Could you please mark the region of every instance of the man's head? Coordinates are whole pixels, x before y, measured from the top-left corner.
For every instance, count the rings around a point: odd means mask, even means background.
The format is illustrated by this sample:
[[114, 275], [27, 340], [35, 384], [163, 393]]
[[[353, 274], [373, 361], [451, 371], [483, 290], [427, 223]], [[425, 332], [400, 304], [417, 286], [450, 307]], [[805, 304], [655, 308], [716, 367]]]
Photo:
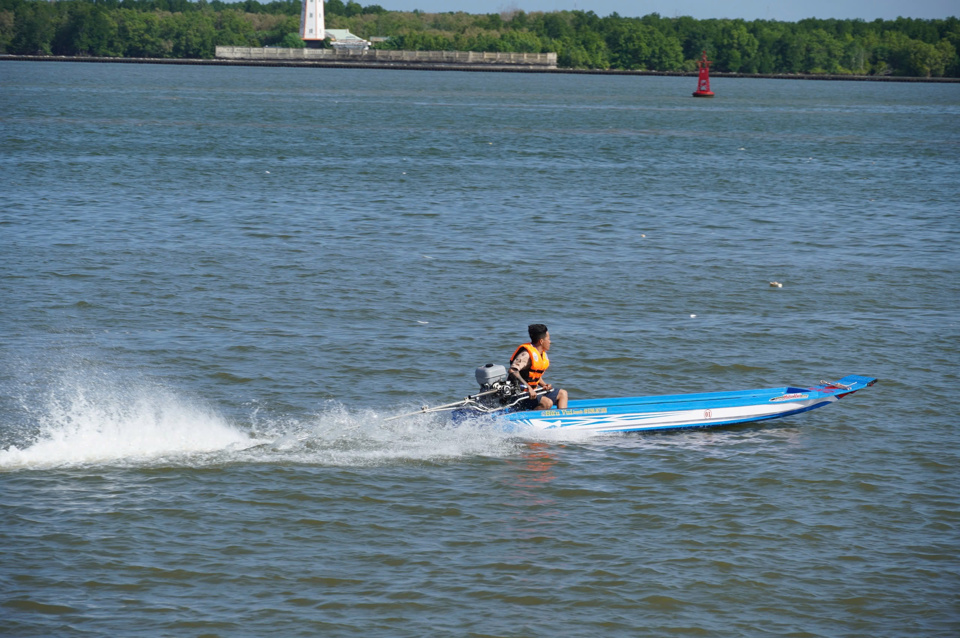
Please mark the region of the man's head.
[[546, 343], [549, 343], [549, 335], [547, 326], [542, 324], [532, 324], [528, 326], [528, 332], [530, 339], [530, 343], [535, 346], [539, 346], [539, 342], [546, 339]]

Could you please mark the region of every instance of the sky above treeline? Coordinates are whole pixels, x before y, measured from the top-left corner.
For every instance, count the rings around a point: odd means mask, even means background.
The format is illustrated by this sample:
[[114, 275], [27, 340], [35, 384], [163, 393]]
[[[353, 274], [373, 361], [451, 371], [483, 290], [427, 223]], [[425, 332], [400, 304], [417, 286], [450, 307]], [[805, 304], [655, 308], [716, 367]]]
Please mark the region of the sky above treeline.
[[417, 9], [426, 12], [464, 11], [472, 14], [496, 13], [518, 9], [528, 12], [570, 10], [592, 11], [602, 17], [615, 12], [625, 17], [636, 17], [654, 13], [667, 17], [689, 16], [699, 19], [721, 18], [762, 19], [795, 22], [804, 18], [873, 19], [893, 19], [900, 17], [933, 19], [960, 15], [960, 2], [955, 0], [810, 0], [789, 2], [766, 0], [732, 0], [724, 2], [711, 0], [436, 0], [358, 0], [361, 5], [378, 4], [391, 11], [410, 11]]

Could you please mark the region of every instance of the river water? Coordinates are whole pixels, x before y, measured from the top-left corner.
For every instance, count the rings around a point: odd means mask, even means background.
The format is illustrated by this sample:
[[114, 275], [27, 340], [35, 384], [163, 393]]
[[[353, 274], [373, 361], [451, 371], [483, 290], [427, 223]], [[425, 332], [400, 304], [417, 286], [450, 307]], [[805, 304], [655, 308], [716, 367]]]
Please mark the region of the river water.
[[[231, 68], [0, 62], [0, 633], [13, 636], [155, 635], [176, 636], [955, 636], [960, 630], [958, 371], [960, 360], [960, 86], [714, 79], [714, 100], [693, 100], [694, 79], [368, 70]], [[548, 324], [553, 340], [549, 378], [577, 399], [809, 384], [857, 373], [881, 378], [879, 384], [822, 410], [763, 424], [670, 434], [584, 437], [504, 432], [484, 422], [453, 427], [441, 418], [382, 419], [473, 393], [475, 366], [506, 360], [534, 321]]]

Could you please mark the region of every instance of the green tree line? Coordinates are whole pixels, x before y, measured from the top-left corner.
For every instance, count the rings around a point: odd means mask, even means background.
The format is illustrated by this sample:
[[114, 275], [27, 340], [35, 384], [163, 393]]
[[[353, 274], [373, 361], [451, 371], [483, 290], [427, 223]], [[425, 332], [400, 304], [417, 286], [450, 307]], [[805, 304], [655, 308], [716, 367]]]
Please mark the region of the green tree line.
[[[345, 28], [362, 37], [386, 37], [376, 46], [389, 49], [527, 52], [556, 52], [561, 67], [600, 69], [693, 70], [702, 49], [714, 60], [714, 70], [723, 72], [938, 76], [960, 77], [960, 22], [957, 18], [876, 20], [805, 19], [795, 23], [764, 20], [666, 18], [654, 13], [642, 17], [598, 16], [592, 11], [526, 12], [515, 10], [492, 14], [401, 12], [350, 1], [328, 0], [325, 5], [328, 28]], [[213, 58], [216, 46], [303, 46], [298, 36], [301, 0], [223, 2], [202, 0], [0, 0], [0, 54], [83, 55], [120, 57]]]

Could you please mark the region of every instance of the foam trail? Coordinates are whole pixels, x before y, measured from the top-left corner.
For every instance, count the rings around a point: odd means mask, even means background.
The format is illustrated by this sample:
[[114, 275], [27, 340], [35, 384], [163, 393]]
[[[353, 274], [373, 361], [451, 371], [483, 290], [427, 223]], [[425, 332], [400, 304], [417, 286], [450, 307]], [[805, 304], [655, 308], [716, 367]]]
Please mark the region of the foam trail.
[[233, 427], [211, 409], [177, 396], [165, 388], [105, 383], [93, 387], [87, 382], [67, 382], [61, 384], [47, 399], [30, 426], [33, 434], [27, 442], [0, 449], [0, 470], [45, 468], [71, 465], [140, 463], [249, 446], [251, 442], [250, 436]]
[[255, 419], [254, 428], [256, 439], [267, 442], [238, 453], [234, 458], [258, 462], [290, 462], [329, 466], [375, 466], [411, 462], [440, 462], [482, 456], [508, 456], [516, 453], [519, 442], [515, 436], [487, 423], [454, 426], [437, 415], [420, 415], [397, 421], [383, 421], [386, 415], [367, 409], [356, 410], [331, 401], [315, 414], [301, 419], [272, 420], [268, 417]]
[[326, 466], [375, 466], [408, 463], [439, 463], [485, 457], [510, 457], [522, 452], [532, 443], [565, 443], [596, 439], [593, 433], [528, 430], [517, 430], [487, 416], [452, 424], [446, 415], [418, 414], [394, 421], [384, 418], [409, 412], [409, 408], [397, 408], [385, 414], [368, 409], [352, 409], [336, 402], [330, 402], [315, 414], [299, 419], [274, 420], [267, 416], [254, 415], [254, 437], [262, 443], [231, 455], [234, 459], [261, 463], [289, 462]]
[[528, 442], [568, 442], [572, 437], [552, 432], [519, 432], [505, 429], [495, 419], [484, 417], [454, 425], [443, 415], [417, 415], [394, 421], [384, 421], [385, 415], [369, 409], [353, 409], [332, 401], [316, 412], [299, 418], [271, 416], [268, 410], [256, 408], [247, 424], [232, 424], [207, 406], [154, 384], [117, 380], [113, 375], [83, 376], [76, 374], [60, 380], [44, 399], [22, 400], [27, 434], [6, 439], [7, 448], [0, 448], [0, 471], [98, 465], [130, 466], [168, 464], [199, 466], [222, 462], [295, 463], [324, 466], [375, 466], [414, 462], [442, 462], [480, 457], [508, 457], [520, 452]]

